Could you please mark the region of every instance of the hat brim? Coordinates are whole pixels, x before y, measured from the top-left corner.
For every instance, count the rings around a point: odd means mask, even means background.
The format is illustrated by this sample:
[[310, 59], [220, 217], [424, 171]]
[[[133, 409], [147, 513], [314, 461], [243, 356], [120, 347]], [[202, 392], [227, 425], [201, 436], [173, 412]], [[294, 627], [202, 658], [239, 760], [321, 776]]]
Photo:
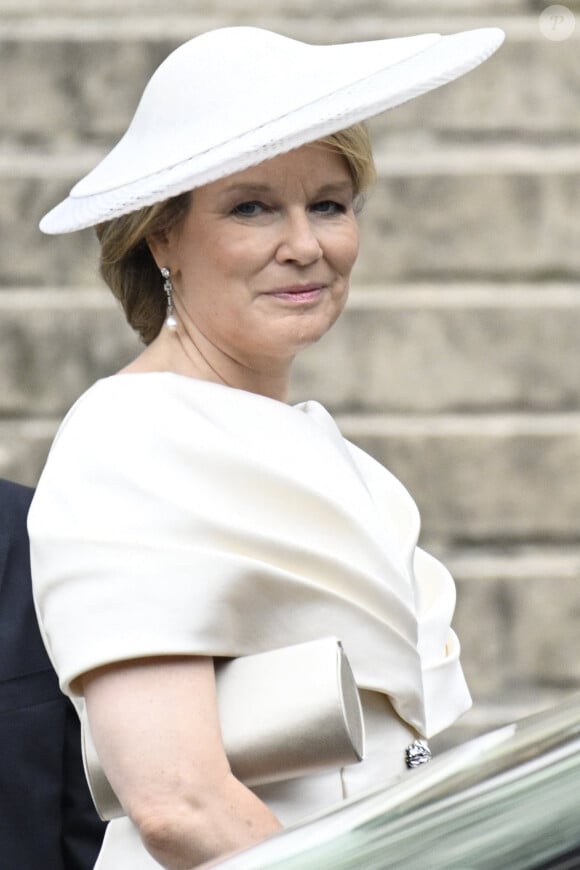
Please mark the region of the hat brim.
[[[41, 219], [40, 228], [47, 235], [77, 231], [132, 212], [240, 171], [372, 117], [453, 81], [485, 61], [503, 43], [504, 33], [500, 28], [482, 28], [436, 38], [432, 43], [397, 63], [390, 63], [361, 79], [353, 64], [352, 81], [345, 83], [344, 65], [341, 71], [339, 88], [281, 116], [160, 170], [102, 192], [82, 194], [82, 181], [72, 190], [70, 195]], [[123, 145], [123, 140], [96, 168], [116, 159]], [[373, 42], [373, 50], [379, 49], [393, 40], [382, 40]]]

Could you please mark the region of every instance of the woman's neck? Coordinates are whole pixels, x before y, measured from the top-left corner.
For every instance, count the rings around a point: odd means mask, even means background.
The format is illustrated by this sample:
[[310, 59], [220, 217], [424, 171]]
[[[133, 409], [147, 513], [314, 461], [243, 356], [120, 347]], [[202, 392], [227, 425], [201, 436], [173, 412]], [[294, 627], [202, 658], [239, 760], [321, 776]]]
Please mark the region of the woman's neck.
[[286, 403], [288, 397], [291, 360], [255, 360], [247, 365], [211, 348], [202, 348], [179, 328], [175, 330], [170, 330], [163, 326], [161, 331], [151, 344], [132, 362], [123, 369], [122, 374], [164, 371], [221, 384], [281, 401]]

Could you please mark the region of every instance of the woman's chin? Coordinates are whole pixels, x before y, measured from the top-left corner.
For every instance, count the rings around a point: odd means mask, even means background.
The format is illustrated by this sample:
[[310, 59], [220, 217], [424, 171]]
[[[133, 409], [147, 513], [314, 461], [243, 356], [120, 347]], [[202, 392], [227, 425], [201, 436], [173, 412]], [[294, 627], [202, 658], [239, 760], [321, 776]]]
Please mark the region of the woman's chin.
[[277, 349], [286, 348], [288, 357], [292, 357], [301, 351], [306, 349], [320, 340], [331, 328], [337, 318], [336, 317], [331, 320], [313, 322], [304, 317], [301, 322], [294, 325], [292, 329], [288, 330], [284, 336], [280, 335], [280, 342]]

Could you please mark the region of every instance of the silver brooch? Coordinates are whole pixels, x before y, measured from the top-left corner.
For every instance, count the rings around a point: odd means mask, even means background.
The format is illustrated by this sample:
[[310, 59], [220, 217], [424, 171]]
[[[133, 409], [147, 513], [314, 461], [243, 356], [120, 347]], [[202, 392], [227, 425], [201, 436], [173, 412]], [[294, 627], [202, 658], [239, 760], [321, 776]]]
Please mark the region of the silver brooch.
[[427, 741], [423, 739], [417, 739], [406, 748], [405, 753], [405, 759], [407, 767], [411, 769], [419, 766], [431, 760], [432, 754]]

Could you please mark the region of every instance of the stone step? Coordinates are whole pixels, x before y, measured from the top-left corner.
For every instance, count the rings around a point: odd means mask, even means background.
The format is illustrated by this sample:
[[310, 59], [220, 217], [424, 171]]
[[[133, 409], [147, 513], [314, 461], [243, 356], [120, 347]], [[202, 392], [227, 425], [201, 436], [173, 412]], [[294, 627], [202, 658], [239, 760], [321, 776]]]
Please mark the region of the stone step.
[[[84, 141], [108, 148], [123, 132], [149, 75], [172, 48], [188, 37], [212, 27], [238, 22], [237, 16], [162, 13], [119, 17], [113, 14], [88, 20], [82, 17], [7, 17], [0, 29], [0, 57], [2, 142], [17, 147], [44, 146], [50, 150], [73, 151]], [[473, 26], [503, 24], [509, 38], [494, 58], [471, 75], [384, 116], [374, 125], [379, 138], [388, 141], [411, 137], [413, 141], [435, 137], [497, 137], [531, 135], [550, 140], [573, 137], [577, 141], [580, 134], [580, 114], [577, 110], [580, 71], [577, 60], [580, 43], [580, 26], [570, 39], [557, 43], [541, 34], [537, 16], [476, 18], [440, 16], [434, 19], [399, 18], [382, 20], [376, 15], [353, 14], [350, 2], [347, 16], [329, 15], [273, 18], [270, 13], [256, 22], [304, 40], [325, 42], [402, 35], [423, 30], [451, 32]]]
[[[335, 413], [437, 413], [560, 412], [580, 410], [580, 288], [552, 283], [538, 287], [475, 285], [458, 288], [427, 284], [384, 288], [354, 286], [346, 312], [323, 340], [298, 356], [294, 370], [292, 402], [316, 397]], [[115, 301], [106, 290], [18, 289], [0, 292], [0, 416], [62, 416], [75, 398], [97, 379], [117, 370], [138, 353], [141, 345], [129, 329]]]
[[[473, 146], [445, 155], [445, 148], [429, 154], [418, 154], [415, 163], [406, 155], [379, 153], [380, 178], [361, 217], [362, 247], [357, 272], [359, 280], [368, 283], [410, 281], [473, 281], [489, 279], [500, 281], [576, 280], [580, 274], [580, 209], [580, 148], [549, 148], [543, 153], [532, 147], [487, 147]], [[36, 226], [42, 215], [63, 198], [89, 162], [84, 152], [74, 162], [63, 155], [51, 158], [45, 155], [15, 159], [13, 154], [0, 154], [0, 286], [94, 285], [96, 242], [91, 232], [51, 238], [40, 235]]]
[[[432, 280], [461, 281], [488, 278], [503, 281], [535, 281], [580, 275], [580, 247], [577, 242], [580, 226], [580, 213], [577, 207], [580, 190], [580, 151], [573, 149], [574, 154], [554, 149], [554, 163], [550, 163], [551, 151], [546, 150], [542, 164], [534, 159], [535, 149], [474, 149], [455, 153], [456, 163], [451, 165], [433, 160], [431, 171], [426, 158], [423, 173], [420, 166], [401, 168], [401, 175], [389, 171], [389, 156], [379, 153], [380, 179], [371, 194], [361, 220], [362, 244], [358, 275], [363, 281]], [[464, 161], [462, 172], [456, 167]], [[519, 159], [519, 172], [514, 168]]]
[[337, 415], [337, 420], [344, 434], [375, 457], [401, 479], [415, 498], [421, 510], [425, 539], [436, 543], [487, 542], [576, 542], [580, 539], [578, 519], [580, 512], [580, 412], [565, 414], [523, 414], [380, 415]]
[[462, 663], [474, 700], [474, 707], [457, 725], [433, 741], [433, 748], [439, 751], [478, 734], [498, 727], [555, 704], [580, 689], [580, 667], [578, 653], [578, 638], [580, 631], [580, 548], [534, 546], [499, 549], [480, 547], [438, 553], [453, 574], [457, 585], [457, 605], [454, 623], [462, 644]]
[[467, 675], [481, 700], [513, 694], [513, 700], [522, 699], [534, 689], [556, 693], [563, 690], [580, 689], [580, 658], [578, 654], [578, 638], [580, 634], [580, 547], [535, 546], [522, 548], [514, 547], [501, 550], [477, 547], [466, 550], [443, 552], [442, 557], [456, 579], [458, 595], [455, 624], [462, 643], [462, 657]]
[[543, 412], [580, 409], [580, 291], [578, 287], [549, 283], [540, 287], [478, 284], [458, 287], [431, 284], [404, 286], [388, 289], [354, 287], [346, 312], [324, 339], [296, 358], [293, 395], [297, 399], [319, 396], [334, 412], [445, 413], [458, 411], [480, 413], [521, 410]]
[[[574, 25], [580, 10], [580, 0], [568, 0], [563, 16], [552, 15], [535, 0], [439, 0], [435, 8], [430, 0], [420, 2], [400, 0], [359, 0], [355, 8], [350, 0], [327, 0], [313, 9], [310, 0], [274, 0], [266, 6], [259, 0], [165, 0], [162, 10], [154, 0], [128, 0], [121, 6], [114, 0], [80, 0], [0, 0], [0, 12], [3, 37], [35, 41], [64, 37], [98, 39], [105, 35], [113, 38], [158, 39], [163, 32], [171, 38], [184, 38], [184, 24], [193, 35], [213, 27], [252, 26], [276, 29], [298, 38], [312, 38], [321, 43], [333, 41], [342, 32], [347, 39], [380, 38], [412, 32], [453, 32], [474, 27], [501, 26], [511, 38], [521, 39], [535, 34], [554, 41], [566, 41], [574, 36]], [[557, 27], [567, 27], [558, 34]]]
[[[337, 421], [346, 437], [361, 445], [400, 478], [416, 499], [422, 514], [424, 540], [431, 546], [496, 543], [503, 544], [542, 542], [577, 544], [580, 539], [578, 521], [580, 513], [580, 413], [554, 415], [533, 415], [529, 414], [408, 416], [384, 415], [337, 415]], [[41, 419], [11, 419], [0, 421], [0, 475], [27, 483], [35, 483], [57, 426], [57, 419]]]
[[142, 346], [126, 324], [122, 313], [108, 290], [80, 292], [72, 290], [20, 290], [0, 292], [0, 417], [30, 417], [63, 416], [74, 400], [94, 381], [119, 369], [138, 354]]
[[[112, 16], [123, 18], [159, 13], [159, 3], [155, 0], [127, 0], [121, 5], [115, 0], [0, 0], [0, 15], [21, 18], [40, 15], [45, 17], [66, 15], [75, 18], [90, 16]], [[265, 17], [263, 0], [164, 0], [163, 9], [164, 14], [189, 13], [193, 15], [210, 14], [219, 15], [228, 20], [233, 18], [246, 17], [251, 20]], [[439, 16], [522, 15], [534, 11], [537, 5], [531, 0], [438, 0], [437, 11]], [[425, 18], [433, 15], [433, 0], [383, 0], [380, 4], [375, 0], [358, 0], [355, 11], [359, 15], [372, 15], [379, 22], [394, 17], [416, 17]], [[334, 0], [330, 3], [320, 3], [314, 11], [310, 0], [270, 0], [268, 7], [269, 14], [283, 14], [290, 18], [311, 18], [313, 14], [326, 14], [328, 18], [355, 17], [351, 0]], [[580, 9], [579, 0], [568, 0], [567, 7]]]

